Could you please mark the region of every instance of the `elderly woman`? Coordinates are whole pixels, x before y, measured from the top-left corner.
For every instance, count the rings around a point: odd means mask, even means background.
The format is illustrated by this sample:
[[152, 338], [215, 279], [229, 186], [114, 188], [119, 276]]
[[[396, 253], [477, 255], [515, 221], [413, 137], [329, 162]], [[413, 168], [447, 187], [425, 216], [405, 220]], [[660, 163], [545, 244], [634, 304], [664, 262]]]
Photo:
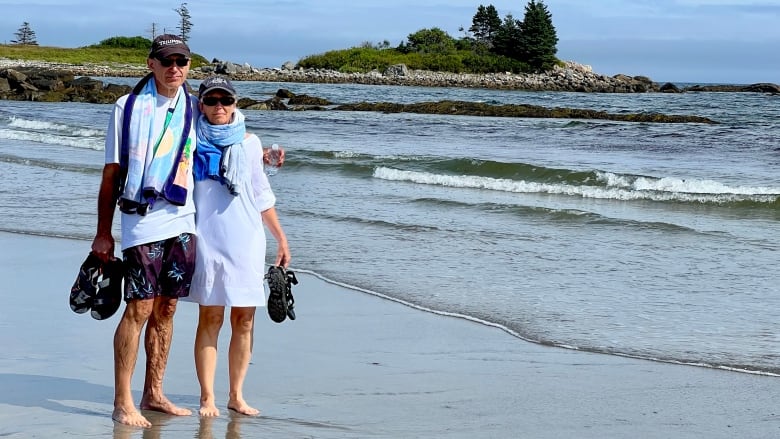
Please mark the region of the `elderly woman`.
[[247, 404], [243, 397], [242, 389], [251, 356], [255, 307], [265, 305], [264, 276], [266, 245], [264, 226], [271, 232], [277, 243], [275, 265], [288, 266], [291, 258], [286, 237], [275, 212], [275, 196], [263, 171], [263, 148], [257, 135], [246, 133], [243, 114], [236, 108], [237, 93], [229, 80], [216, 75], [203, 81], [199, 89], [199, 106], [201, 115], [197, 123], [197, 145], [194, 164], [197, 247], [196, 267], [188, 300], [199, 303], [199, 319], [195, 343], [195, 363], [201, 390], [200, 416], [219, 416], [214, 391], [218, 336], [224, 320], [225, 307], [230, 307], [230, 320], [232, 331], [228, 354], [229, 370], [229, 390], [228, 409], [247, 415], [257, 415], [260, 411]]

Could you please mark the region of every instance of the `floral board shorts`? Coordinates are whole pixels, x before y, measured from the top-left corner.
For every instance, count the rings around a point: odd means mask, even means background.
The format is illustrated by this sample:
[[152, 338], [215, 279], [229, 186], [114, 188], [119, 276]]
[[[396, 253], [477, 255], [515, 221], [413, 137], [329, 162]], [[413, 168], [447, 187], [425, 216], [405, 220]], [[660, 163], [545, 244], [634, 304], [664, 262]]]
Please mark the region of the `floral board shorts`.
[[124, 295], [125, 301], [140, 299], [150, 299], [160, 296], [175, 298], [179, 298], [188, 296], [195, 266], [196, 244], [196, 235], [187, 233], [183, 233], [178, 236], [159, 241], [132, 247], [123, 251], [123, 255], [125, 271], [125, 288]]

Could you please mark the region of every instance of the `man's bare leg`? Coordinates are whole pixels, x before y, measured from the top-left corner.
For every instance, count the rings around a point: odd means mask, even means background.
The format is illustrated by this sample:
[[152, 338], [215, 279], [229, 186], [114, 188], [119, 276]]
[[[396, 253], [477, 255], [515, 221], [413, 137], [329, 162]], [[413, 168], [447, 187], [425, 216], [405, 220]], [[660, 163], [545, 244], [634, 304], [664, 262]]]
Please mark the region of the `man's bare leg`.
[[132, 396], [131, 385], [132, 377], [137, 359], [140, 340], [140, 334], [144, 324], [148, 319], [152, 311], [152, 299], [148, 300], [133, 300], [128, 302], [114, 336], [114, 364], [115, 386], [114, 411], [111, 419], [123, 424], [140, 427], [151, 427], [151, 423], [136, 409]]
[[205, 417], [217, 417], [220, 413], [216, 406], [214, 390], [214, 383], [217, 360], [217, 347], [219, 332], [224, 322], [224, 306], [206, 306], [200, 305], [199, 310], [199, 318], [195, 341], [194, 352], [197, 375], [201, 390], [199, 415]]
[[255, 307], [232, 307], [230, 317], [232, 333], [229, 349], [229, 395], [228, 408], [244, 415], [255, 416], [259, 414], [259, 410], [248, 405], [243, 397], [243, 384], [245, 379], [252, 353], [253, 334]]
[[154, 301], [152, 312], [147, 325], [145, 337], [145, 346], [147, 359], [146, 366], [146, 374], [143, 395], [140, 406], [143, 410], [151, 410], [173, 415], [186, 416], [191, 415], [192, 411], [175, 405], [163, 394], [163, 380], [172, 338], [173, 326], [173, 318], [176, 308], [177, 298], [157, 297]]

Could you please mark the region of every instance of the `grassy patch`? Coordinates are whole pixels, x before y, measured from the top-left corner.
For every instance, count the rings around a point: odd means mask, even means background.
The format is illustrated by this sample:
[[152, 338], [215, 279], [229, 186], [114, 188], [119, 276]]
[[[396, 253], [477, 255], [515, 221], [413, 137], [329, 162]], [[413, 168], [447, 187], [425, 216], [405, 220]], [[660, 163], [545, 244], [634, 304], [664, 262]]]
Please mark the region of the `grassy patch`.
[[[107, 65], [136, 65], [140, 67], [145, 66], [148, 53], [148, 49], [112, 48], [84, 47], [80, 48], [66, 48], [42, 46], [8, 45], [0, 45], [0, 57], [15, 60], [33, 60], [78, 65], [90, 64]], [[193, 54], [192, 68], [209, 63], [205, 58], [197, 54]]]

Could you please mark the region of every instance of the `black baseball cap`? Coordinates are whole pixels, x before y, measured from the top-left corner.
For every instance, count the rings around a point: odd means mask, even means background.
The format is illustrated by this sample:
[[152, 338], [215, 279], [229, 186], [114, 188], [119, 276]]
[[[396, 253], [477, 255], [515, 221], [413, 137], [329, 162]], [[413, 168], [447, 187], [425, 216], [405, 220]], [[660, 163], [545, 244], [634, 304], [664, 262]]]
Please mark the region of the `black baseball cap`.
[[164, 34], [156, 37], [153, 42], [148, 58], [165, 58], [177, 54], [189, 58], [192, 56], [189, 48], [185, 42], [180, 36], [169, 34]]
[[234, 97], [237, 97], [237, 92], [228, 78], [221, 76], [211, 76], [202, 81], [199, 87], [199, 96], [202, 97], [211, 92], [217, 90], [221, 90]]

